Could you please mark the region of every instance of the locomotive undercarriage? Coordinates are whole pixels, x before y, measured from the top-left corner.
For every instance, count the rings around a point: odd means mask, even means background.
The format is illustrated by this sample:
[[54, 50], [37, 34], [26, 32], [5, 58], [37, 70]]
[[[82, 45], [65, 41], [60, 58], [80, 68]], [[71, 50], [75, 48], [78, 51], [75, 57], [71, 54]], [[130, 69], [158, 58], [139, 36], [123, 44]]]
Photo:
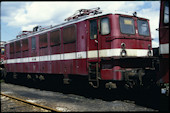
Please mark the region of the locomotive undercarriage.
[[[140, 87], [148, 89], [156, 85], [156, 70], [155, 61], [156, 61], [154, 57], [143, 58], [141, 57], [137, 58], [129, 57], [124, 58], [120, 57], [115, 57], [117, 58], [102, 58], [100, 62], [100, 63], [93, 63], [89, 64], [94, 66], [93, 67], [93, 69], [91, 69], [92, 66], [89, 66], [89, 84], [90, 84], [95, 88], [96, 88], [100, 87], [101, 83], [105, 85], [105, 88], [112, 89], [118, 88], [119, 87], [123, 87], [127, 89], [136, 89]], [[115, 66], [119, 66], [121, 68], [117, 70], [114, 70], [114, 72], [120, 72], [121, 74], [121, 80], [102, 80], [100, 71], [103, 69], [111, 69], [115, 67]], [[95, 71], [90, 71], [93, 70]]]
[[156, 75], [154, 74], [154, 70], [152, 69], [134, 68], [132, 69], [119, 70], [122, 74], [122, 82], [125, 88], [128, 89], [136, 89], [140, 87], [146, 88], [150, 88], [152, 85], [156, 83], [155, 78]]

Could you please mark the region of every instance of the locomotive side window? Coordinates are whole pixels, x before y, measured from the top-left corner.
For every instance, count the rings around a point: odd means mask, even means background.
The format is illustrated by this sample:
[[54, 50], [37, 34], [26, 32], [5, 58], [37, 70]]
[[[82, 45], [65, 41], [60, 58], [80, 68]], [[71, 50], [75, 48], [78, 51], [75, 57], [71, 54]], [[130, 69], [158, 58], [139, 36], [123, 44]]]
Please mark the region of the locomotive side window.
[[149, 31], [148, 22], [144, 20], [137, 20], [138, 27], [139, 35], [149, 36]]
[[59, 45], [60, 43], [60, 31], [58, 30], [54, 30], [56, 31], [52, 31], [50, 34], [50, 46]]
[[16, 41], [16, 53], [21, 51], [21, 45], [20, 41]]
[[23, 41], [22, 39], [22, 51], [24, 51], [28, 50], [28, 39], [24, 39]]
[[106, 35], [110, 33], [109, 20], [109, 18], [105, 17], [106, 18], [102, 18], [101, 21], [101, 33], [102, 35]]
[[32, 49], [36, 49], [36, 38], [34, 37], [33, 36], [31, 40], [32, 44], [30, 45], [32, 45]]
[[10, 43], [10, 54], [13, 54], [14, 52], [14, 43]]
[[120, 17], [120, 31], [125, 34], [135, 34], [134, 21], [132, 18], [124, 17]]
[[165, 2], [164, 13], [164, 24], [168, 24], [169, 22], [169, 2], [167, 1]]
[[76, 33], [77, 35], [76, 30], [76, 26], [74, 25], [70, 25], [72, 26], [65, 27], [63, 30], [63, 42], [64, 44], [71, 43], [75, 42], [76, 40]]
[[47, 39], [47, 33], [40, 35], [39, 38], [39, 46], [40, 48], [47, 47], [48, 46]]
[[90, 20], [90, 39], [96, 39], [97, 37], [97, 20]]

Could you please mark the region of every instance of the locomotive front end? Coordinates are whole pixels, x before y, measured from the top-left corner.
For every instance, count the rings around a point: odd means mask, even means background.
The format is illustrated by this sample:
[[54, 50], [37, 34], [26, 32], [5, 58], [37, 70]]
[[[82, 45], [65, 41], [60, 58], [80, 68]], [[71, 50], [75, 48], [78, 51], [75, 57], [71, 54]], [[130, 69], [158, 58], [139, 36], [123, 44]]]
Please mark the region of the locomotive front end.
[[[101, 21], [100, 28], [100, 37], [99, 42], [101, 42], [99, 46], [100, 48], [99, 52], [100, 62], [100, 79], [104, 81], [105, 81], [105, 87], [110, 89], [113, 88], [121, 87], [132, 88], [140, 86], [147, 86], [148, 88], [148, 85], [154, 84], [153, 82], [155, 78], [155, 74], [154, 73], [155, 71], [153, 54], [152, 50], [151, 35], [150, 31], [149, 20], [144, 18], [140, 18], [135, 16], [131, 16], [119, 14], [112, 14], [114, 15], [109, 15], [108, 18], [109, 22], [104, 22], [101, 18], [100, 23]], [[107, 33], [108, 32], [107, 36], [106, 34], [102, 35], [103, 33]], [[109, 26], [108, 28], [106, 27]]]

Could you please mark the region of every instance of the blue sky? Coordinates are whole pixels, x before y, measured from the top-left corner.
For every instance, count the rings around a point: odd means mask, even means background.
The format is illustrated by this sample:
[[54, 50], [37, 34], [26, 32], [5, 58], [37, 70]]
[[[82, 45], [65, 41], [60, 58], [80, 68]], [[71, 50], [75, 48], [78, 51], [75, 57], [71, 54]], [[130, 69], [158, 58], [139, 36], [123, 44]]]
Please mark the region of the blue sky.
[[61, 23], [65, 21], [63, 20], [77, 11], [76, 10], [84, 8], [89, 9], [87, 8], [91, 8], [100, 7], [103, 12], [110, 12], [114, 13], [115, 11], [118, 12], [122, 12], [126, 14], [133, 14], [131, 13], [135, 11], [137, 12], [137, 16], [147, 18], [150, 20], [151, 31], [151, 35], [153, 39], [152, 44], [153, 47], [157, 47], [160, 45], [158, 44], [159, 38], [158, 31], [154, 30], [159, 27], [159, 21], [160, 5], [160, 1], [104, 1], [100, 2], [96, 1], [77, 1], [79, 2], [74, 1], [70, 2], [70, 1], [59, 2], [59, 1], [56, 2], [52, 1], [48, 2], [44, 1], [38, 2], [16, 2], [8, 1], [10, 2], [2, 1], [1, 4], [1, 41], [8, 41], [14, 39], [21, 31], [25, 30], [29, 31], [33, 29], [34, 26], [39, 25], [43, 26], [43, 27], [52, 25], [56, 25]]

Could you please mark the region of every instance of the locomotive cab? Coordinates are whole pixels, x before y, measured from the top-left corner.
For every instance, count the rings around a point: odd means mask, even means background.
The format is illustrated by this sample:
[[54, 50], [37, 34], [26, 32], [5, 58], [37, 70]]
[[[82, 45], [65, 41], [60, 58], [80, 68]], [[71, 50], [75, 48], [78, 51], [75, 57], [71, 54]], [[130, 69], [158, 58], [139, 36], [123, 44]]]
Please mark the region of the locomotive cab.
[[105, 87], [110, 88], [116, 88], [118, 84], [124, 82], [128, 88], [138, 85], [143, 85], [143, 80], [145, 76], [151, 80], [155, 75], [147, 75], [148, 71], [154, 70], [153, 63], [153, 56], [151, 40], [150, 28], [148, 19], [132, 16], [120, 14], [108, 14], [106, 15], [89, 19], [87, 24], [89, 28], [88, 41], [87, 45], [89, 70], [89, 80], [90, 84], [94, 87], [98, 87], [100, 81], [105, 81]]

